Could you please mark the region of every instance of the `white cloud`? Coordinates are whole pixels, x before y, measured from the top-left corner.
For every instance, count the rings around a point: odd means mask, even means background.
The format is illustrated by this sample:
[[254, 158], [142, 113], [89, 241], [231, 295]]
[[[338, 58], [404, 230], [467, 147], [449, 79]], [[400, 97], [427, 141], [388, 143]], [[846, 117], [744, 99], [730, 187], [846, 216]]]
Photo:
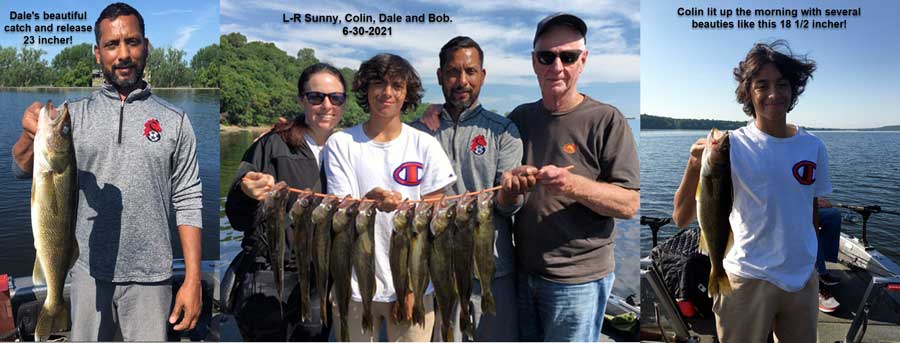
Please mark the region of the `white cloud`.
[[177, 34], [177, 38], [173, 41], [172, 46], [176, 49], [180, 49], [178, 50], [184, 49], [190, 39], [193, 35], [195, 31], [199, 30], [199, 25], [194, 25], [190, 26], [187, 26], [180, 29]]

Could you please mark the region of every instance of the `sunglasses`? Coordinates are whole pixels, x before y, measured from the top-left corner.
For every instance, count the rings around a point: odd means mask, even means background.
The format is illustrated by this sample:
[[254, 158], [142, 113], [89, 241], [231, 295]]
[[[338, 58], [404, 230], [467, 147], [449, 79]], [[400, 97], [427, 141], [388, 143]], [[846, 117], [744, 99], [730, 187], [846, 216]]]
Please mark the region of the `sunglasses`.
[[347, 94], [342, 92], [326, 93], [318, 92], [314, 91], [310, 91], [303, 94], [303, 95], [310, 104], [314, 105], [318, 105], [322, 104], [326, 96], [327, 96], [332, 104], [336, 106], [340, 106], [344, 104], [347, 98]]
[[569, 50], [567, 51], [562, 51], [558, 54], [551, 51], [536, 51], [535, 54], [539, 63], [543, 65], [549, 65], [553, 64], [558, 56], [564, 65], [570, 65], [575, 62], [579, 58], [583, 51], [581, 50]]

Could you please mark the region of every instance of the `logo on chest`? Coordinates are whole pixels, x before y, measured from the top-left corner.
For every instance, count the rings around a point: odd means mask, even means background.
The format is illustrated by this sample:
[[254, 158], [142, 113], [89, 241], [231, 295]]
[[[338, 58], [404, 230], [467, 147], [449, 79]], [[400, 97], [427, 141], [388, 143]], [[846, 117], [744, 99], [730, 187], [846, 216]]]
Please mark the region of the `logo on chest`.
[[483, 155], [486, 151], [486, 146], [487, 144], [485, 136], [480, 134], [473, 138], [470, 144], [470, 151], [479, 156]]
[[424, 166], [421, 162], [404, 162], [393, 171], [392, 175], [395, 182], [405, 186], [416, 186], [421, 184], [423, 176]]
[[160, 140], [162, 130], [159, 121], [155, 118], [150, 118], [145, 122], [144, 127], [143, 136], [145, 136], [148, 140], [152, 142], [156, 142]]
[[793, 166], [792, 171], [794, 177], [800, 184], [805, 185], [812, 185], [815, 181], [815, 175], [816, 163], [806, 160], [804, 160], [797, 163]]

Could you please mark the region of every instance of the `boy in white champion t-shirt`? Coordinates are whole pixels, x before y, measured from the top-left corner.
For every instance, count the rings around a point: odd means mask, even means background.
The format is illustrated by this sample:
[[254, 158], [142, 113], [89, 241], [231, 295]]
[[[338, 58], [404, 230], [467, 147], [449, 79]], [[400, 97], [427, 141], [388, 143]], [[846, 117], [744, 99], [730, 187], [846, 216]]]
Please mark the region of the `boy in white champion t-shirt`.
[[[456, 175], [449, 159], [439, 143], [433, 136], [401, 123], [401, 113], [414, 109], [422, 97], [421, 81], [412, 66], [404, 58], [390, 54], [380, 54], [362, 63], [355, 77], [353, 88], [360, 106], [370, 114], [369, 120], [364, 123], [333, 134], [325, 144], [324, 155], [328, 192], [341, 197], [348, 194], [354, 198], [370, 198], [376, 200], [378, 209], [375, 227], [375, 264], [376, 288], [372, 309], [375, 332], [364, 332], [359, 318], [363, 310], [362, 301], [355, 271], [351, 277], [352, 297], [350, 304], [348, 327], [351, 341], [372, 341], [378, 337], [382, 319], [386, 321], [388, 341], [430, 341], [434, 320], [433, 298], [429, 295], [424, 298], [426, 314], [425, 325], [398, 324], [392, 318], [392, 305], [396, 299], [389, 259], [392, 213], [403, 199], [418, 200], [442, 195], [445, 187], [456, 181]], [[334, 334], [339, 338], [340, 326], [337, 307], [334, 307]], [[430, 285], [425, 294], [432, 293]], [[412, 299], [409, 293], [405, 299]], [[413, 300], [406, 300], [411, 305]]]
[[[817, 210], [816, 198], [831, 192], [826, 147], [818, 138], [799, 127], [786, 122], [786, 114], [793, 108], [815, 68], [815, 62], [792, 54], [784, 41], [777, 41], [771, 44], [757, 44], [733, 72], [738, 84], [736, 93], [745, 113], [753, 117], [748, 125], [732, 132], [730, 153], [734, 200], [730, 217], [734, 241], [723, 262], [732, 288], [731, 292], [713, 296], [713, 309], [716, 314], [717, 330], [721, 342], [765, 342], [772, 331], [779, 342], [816, 342], [818, 283], [814, 267], [817, 250], [816, 230]], [[691, 148], [691, 154], [683, 179], [675, 196], [674, 220], [680, 228], [689, 224], [696, 217], [696, 193], [700, 169], [700, 157], [707, 140], [701, 138]]]

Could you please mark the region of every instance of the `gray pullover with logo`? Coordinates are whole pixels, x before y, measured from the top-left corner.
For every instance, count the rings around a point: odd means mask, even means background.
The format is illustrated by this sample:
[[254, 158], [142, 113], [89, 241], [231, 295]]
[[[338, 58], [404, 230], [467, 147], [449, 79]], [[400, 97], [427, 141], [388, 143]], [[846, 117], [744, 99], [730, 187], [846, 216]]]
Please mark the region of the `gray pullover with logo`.
[[80, 254], [76, 264], [89, 271], [90, 275], [99, 280], [117, 282], [158, 282], [171, 278], [173, 257], [170, 233], [170, 224], [201, 227], [201, 187], [194, 132], [186, 113], [151, 93], [149, 83], [135, 90], [122, 101], [115, 89], [108, 84], [84, 98], [69, 102], [76, 156], [78, 187], [76, 222], [76, 234]]
[[[451, 185], [447, 193], [453, 195], [485, 189], [500, 185], [502, 173], [521, 165], [523, 151], [523, 147], [517, 127], [511, 120], [483, 108], [479, 103], [459, 115], [459, 120], [455, 123], [447, 111], [443, 110], [440, 116], [440, 126], [436, 133], [419, 121], [415, 121], [411, 125], [416, 128], [435, 135], [450, 159], [457, 177], [457, 182]], [[495, 236], [495, 254], [496, 262], [495, 279], [513, 272], [515, 267], [514, 253], [511, 234], [511, 216], [523, 206], [521, 201], [513, 206], [507, 207], [497, 206], [494, 218]]]

